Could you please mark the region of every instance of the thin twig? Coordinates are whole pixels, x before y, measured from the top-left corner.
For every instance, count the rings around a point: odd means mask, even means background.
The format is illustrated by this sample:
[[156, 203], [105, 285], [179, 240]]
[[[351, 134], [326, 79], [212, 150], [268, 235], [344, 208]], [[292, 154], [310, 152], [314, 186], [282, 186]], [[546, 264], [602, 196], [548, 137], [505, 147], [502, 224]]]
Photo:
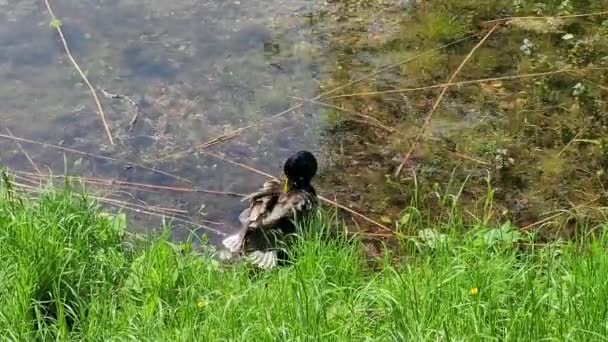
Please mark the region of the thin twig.
[[[126, 209], [137, 213], [141, 213], [162, 218], [168, 218], [171, 220], [178, 221], [193, 226], [199, 227], [223, 236], [228, 234], [217, 229], [213, 228], [177, 217], [160, 213], [155, 212], [140, 208], [141, 206], [126, 202], [115, 202], [113, 203], [106, 203], [106, 204]], [[36, 187], [16, 182], [13, 182], [14, 185], [21, 188], [28, 189], [36, 193], [41, 193], [44, 191], [38, 187]], [[95, 199], [99, 201], [99, 198]]]
[[164, 175], [172, 178], [178, 180], [183, 181], [189, 183], [193, 183], [186, 179], [170, 173], [141, 165], [131, 162], [118, 159], [111, 157], [94, 154], [73, 149], [27, 139], [3, 134], [0, 134], [0, 138], [7, 139], [13, 141], [18, 141], [30, 144], [33, 144], [41, 146], [44, 148], [50, 148], [69, 153], [81, 155], [89, 157], [101, 159], [125, 164], [129, 166], [135, 166], [145, 170]]
[[105, 114], [103, 110], [102, 106], [100, 102], [95, 89], [73, 56], [68, 45], [67, 41], [61, 28], [60, 22], [55, 15], [49, 2], [49, 0], [45, 0], [46, 7], [52, 19], [52, 26], [56, 29], [63, 44], [66, 53], [71, 62], [82, 78], [87, 85], [92, 95], [97, 106], [98, 110], [100, 116], [106, 133], [111, 144], [113, 145], [114, 143], [111, 133], [105, 118]]
[[395, 93], [402, 93], [419, 91], [428, 90], [446, 87], [458, 86], [483, 83], [495, 81], [513, 80], [546, 76], [562, 73], [566, 73], [576, 71], [580, 72], [589, 71], [608, 70], [608, 67], [592, 67], [588, 68], [583, 68], [577, 69], [567, 68], [551, 71], [525, 74], [515, 75], [511, 75], [488, 78], [444, 83], [427, 86], [411, 88], [404, 88], [382, 91], [368, 92], [354, 93], [335, 96], [326, 99], [332, 99], [348, 97], [381, 95]]
[[[162, 212], [168, 212], [174, 214], [186, 214], [189, 212], [183, 209], [165, 208], [167, 207], [151, 206], [144, 202], [144, 205], [137, 204], [116, 199], [112, 198], [95, 196], [90, 194], [86, 196], [101, 202], [106, 202], [111, 204], [130, 205], [136, 207], [145, 209], [150, 210]], [[11, 171], [15, 178], [23, 181], [27, 181], [33, 184], [41, 184], [38, 182], [36, 182], [26, 177], [21, 176], [14, 171]], [[43, 177], [39, 177], [39, 181], [41, 181]]]
[[461, 153], [453, 151], [449, 151], [448, 153], [453, 154], [453, 155], [458, 157], [464, 159], [475, 162], [482, 165], [486, 166], [490, 165], [490, 163]]
[[217, 144], [231, 139], [241, 134], [244, 130], [261, 125], [261, 124], [272, 120], [289, 113], [303, 106], [303, 103], [299, 103], [283, 111], [266, 118], [260, 120], [243, 127], [234, 130], [224, 134], [204, 143], [195, 146], [195, 149], [201, 150], [202, 149], [206, 149]]
[[161, 212], [165, 212], [173, 214], [188, 214], [187, 210], [178, 209], [162, 207], [155, 206], [143, 205], [127, 202], [115, 199], [109, 198], [99, 197], [91, 195], [87, 196], [96, 200], [105, 202], [109, 204], [127, 205], [131, 205], [131, 206], [148, 210]]
[[[196, 188], [186, 188], [166, 186], [156, 185], [151, 184], [130, 182], [111, 179], [92, 178], [77, 176], [79, 177], [56, 175], [52, 175], [51, 178], [66, 178], [72, 180], [82, 181], [102, 185], [124, 187], [135, 190], [142, 190], [141, 188], [152, 190], [165, 190], [178, 192], [195, 193], [202, 193], [218, 195], [223, 195], [237, 197], [245, 197], [245, 194], [232, 192], [211, 190]], [[31, 173], [23, 171], [11, 170], [14, 173], [18, 173], [28, 175], [35, 175]]]
[[[14, 141], [16, 145], [21, 152], [26, 158], [35, 171], [40, 175], [42, 175], [41, 171], [40, 170], [29, 155], [21, 145], [18, 141]], [[15, 137], [7, 126], [6, 130], [9, 135], [13, 137]]]
[[[419, 142], [426, 129], [430, 123], [433, 114], [438, 107], [442, 100], [449, 87], [450, 86], [444, 86], [440, 94], [436, 100], [433, 106], [427, 115], [420, 130], [405, 157], [401, 163], [398, 167], [395, 172], [395, 178], [400, 174], [402, 169], [409, 159], [414, 149]], [[499, 24], [495, 24], [484, 36], [472, 49], [449, 79], [447, 83], [452, 83], [456, 77], [475, 52], [487, 39], [499, 26]]]
[[212, 152], [206, 151], [201, 151], [201, 153], [208, 155], [231, 164], [242, 168], [258, 174], [268, 178], [275, 179], [277, 178], [270, 174], [252, 167], [232, 160], [218, 154]]
[[[174, 215], [183, 215], [188, 214], [187, 210], [156, 206], [147, 204], [147, 203], [135, 197], [132, 194], [124, 192], [138, 202], [139, 201], [144, 205], [137, 204], [103, 196], [102, 197], [91, 195], [87, 195], [91, 198], [103, 203], [121, 206], [127, 206], [127, 205], [135, 207], [139, 209], [144, 209], [150, 212], [157, 212], [163, 214], [169, 215], [172, 217], [178, 217]], [[33, 184], [39, 185], [43, 178], [44, 177], [28, 172], [11, 170], [15, 178], [32, 183]], [[224, 225], [224, 223], [203, 219], [199, 219], [201, 222], [216, 225]], [[103, 183], [90, 182], [90, 184], [97, 185], [108, 185]], [[64, 176], [50, 175], [49, 178], [61, 178]], [[26, 177], [28, 176], [34, 177], [38, 179], [38, 182], [37, 182]], [[78, 177], [66, 177], [69, 179], [75, 179]], [[80, 178], [79, 181], [89, 182]], [[141, 189], [133, 188], [132, 189], [141, 191]], [[20, 174], [26, 175], [25, 177], [18, 175]]]
[[593, 84], [599, 88], [605, 91], [608, 91], [608, 87], [604, 86], [601, 84], [597, 82], [586, 77], [584, 77], [578, 74], [574, 71], [569, 71], [568, 73], [573, 76], [582, 78], [583, 79]]
[[532, 223], [521, 228], [519, 229], [523, 231], [528, 230], [534, 227], [545, 223], [560, 216], [564, 214], [563, 212], [559, 212], [557, 213], [552, 215], [544, 219], [542, 219], [533, 223]]
[[111, 93], [104, 89], [100, 89], [100, 92], [106, 97], [110, 99], [117, 99], [124, 100], [130, 103], [133, 107], [135, 112], [132, 118], [129, 123], [129, 127], [128, 132], [131, 133], [139, 119], [140, 113], [140, 108], [138, 104], [132, 99], [128, 96], [122, 94], [116, 93]]
[[578, 14], [571, 15], [555, 16], [536, 16], [508, 17], [486, 21], [486, 23], [505, 22], [503, 21], [519, 20], [542, 19], [548, 20], [561, 19], [577, 18], [584, 17], [599, 16], [608, 14], [608, 11], [600, 11], [602, 12], [597, 12]]
[[558, 152], [557, 156], [560, 157], [573, 143], [577, 141], [578, 138], [582, 135], [585, 130], [586, 129], [580, 129], [582, 130], [578, 131], [576, 135]]
[[299, 100], [309, 102], [318, 105], [344, 112], [361, 118], [364, 120], [357, 120], [349, 119], [353, 121], [371, 125], [378, 128], [382, 129], [391, 133], [394, 133], [396, 130], [383, 124], [381, 121], [373, 117], [366, 115], [344, 108], [327, 103], [315, 100], [310, 100], [297, 97], [293, 97]]

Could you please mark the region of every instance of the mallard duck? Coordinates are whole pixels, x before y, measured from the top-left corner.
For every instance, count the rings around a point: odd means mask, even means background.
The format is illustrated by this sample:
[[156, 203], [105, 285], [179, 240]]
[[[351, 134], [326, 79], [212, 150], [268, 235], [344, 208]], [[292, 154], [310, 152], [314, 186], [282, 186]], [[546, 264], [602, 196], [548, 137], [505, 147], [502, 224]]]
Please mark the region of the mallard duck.
[[317, 172], [317, 161], [313, 154], [307, 151], [300, 151], [289, 157], [284, 164], [284, 173], [286, 177], [284, 182], [274, 179], [264, 183], [262, 189], [247, 196], [242, 201], [249, 202], [249, 206], [238, 215], [241, 227], [238, 232], [224, 239], [222, 243], [231, 253], [240, 253], [245, 255], [247, 260], [259, 268], [268, 269], [275, 267], [284, 256], [284, 251], [280, 246], [286, 235], [296, 232], [294, 222], [311, 212], [318, 204], [316, 192], [310, 182]]

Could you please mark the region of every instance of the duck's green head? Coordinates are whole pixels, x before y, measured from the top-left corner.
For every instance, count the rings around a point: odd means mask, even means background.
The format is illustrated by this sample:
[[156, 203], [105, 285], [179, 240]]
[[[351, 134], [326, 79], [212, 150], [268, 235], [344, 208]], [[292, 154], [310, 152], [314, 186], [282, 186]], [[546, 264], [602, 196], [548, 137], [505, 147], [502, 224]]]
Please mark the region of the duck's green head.
[[299, 151], [287, 159], [284, 165], [284, 172], [287, 178], [285, 184], [284, 191], [287, 192], [291, 189], [298, 189], [298, 190], [310, 188], [310, 182], [315, 175], [318, 167], [317, 161], [313, 154], [307, 151]]

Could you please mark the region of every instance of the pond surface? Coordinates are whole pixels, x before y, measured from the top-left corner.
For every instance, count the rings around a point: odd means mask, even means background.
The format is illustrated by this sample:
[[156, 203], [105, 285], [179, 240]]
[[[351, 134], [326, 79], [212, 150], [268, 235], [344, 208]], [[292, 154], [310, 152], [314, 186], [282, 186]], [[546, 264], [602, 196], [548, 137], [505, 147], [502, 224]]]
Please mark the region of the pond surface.
[[[239, 195], [257, 189], [266, 177], [222, 158], [280, 176], [284, 159], [301, 148], [316, 152], [322, 164], [318, 182], [322, 194], [389, 226], [412, 200], [412, 191], [429, 193], [433, 198], [445, 184], [445, 195], [469, 180], [463, 199], [483, 198], [487, 173], [495, 174], [498, 211], [527, 225], [549, 210], [571, 208], [582, 203], [605, 203], [602, 150], [590, 148], [604, 130], [585, 128], [592, 111], [599, 122], [605, 114], [605, 70], [592, 75], [560, 75], [552, 79], [474, 83], [449, 91], [401, 175], [393, 176], [417, 134], [439, 92], [436, 86], [431, 91], [382, 93], [387, 90], [426, 86], [445, 82], [477, 42], [488, 24], [479, 24], [499, 14], [492, 1], [471, 15], [456, 16], [453, 8], [431, 2], [416, 8], [415, 15], [405, 15], [411, 10], [409, 1], [320, 2], [289, 0], [245, 1], [144, 0], [50, 1], [72, 53], [98, 92], [114, 144], [110, 144], [90, 91], [67, 57], [44, 3], [36, 0], [0, 1], [0, 141], [0, 163], [18, 172], [35, 172], [29, 156], [42, 174], [84, 176], [89, 190], [106, 204], [129, 208], [131, 223], [143, 232], [159, 227], [159, 215], [175, 216], [172, 233], [179, 240], [193, 230], [212, 238], [234, 229], [239, 211], [243, 208]], [[604, 17], [578, 19], [553, 25], [500, 27], [462, 71], [459, 79], [475, 79], [554, 70], [563, 67], [601, 66], [608, 62], [599, 26]], [[331, 95], [361, 93], [365, 95], [327, 98], [324, 106], [303, 101], [348, 84]], [[412, 59], [415, 55], [460, 39], [462, 43]], [[17, 172], [19, 183], [34, 185], [35, 176]], [[570, 43], [559, 39], [572, 31], [577, 36]], [[587, 102], [596, 106], [583, 113], [572, 106], [584, 107]], [[365, 221], [349, 221], [354, 226], [365, 226]], [[384, 66], [393, 64], [397, 66], [379, 74]], [[598, 54], [583, 49], [596, 46]], [[24, 139], [17, 145], [11, 135]], [[583, 93], [593, 100], [581, 101]], [[589, 189], [584, 197], [578, 190]], [[411, 175], [416, 170], [417, 184]]]
[[[253, 191], [264, 181], [264, 177], [209, 156], [192, 152], [192, 147], [285, 110], [291, 106], [294, 97], [308, 98], [318, 94], [321, 46], [306, 15], [316, 9], [310, 1], [139, 1], [127, 0], [105, 1], [52, 1], [53, 10], [60, 20], [71, 51], [98, 91], [115, 145], [110, 144], [91, 94], [67, 57], [56, 31], [49, 26], [50, 18], [43, 1], [0, 1], [1, 86], [0, 90], [2, 133], [8, 128], [16, 136], [80, 151], [114, 158], [165, 171], [158, 173], [127, 164], [25, 143], [20, 143], [40, 169], [62, 175], [65, 169], [69, 175], [178, 187], [242, 193]], [[214, 147], [211, 151], [279, 176], [283, 160], [298, 149], [320, 150], [316, 108], [304, 108], [272, 121], [243, 131], [236, 137]], [[141, 205], [179, 209], [182, 217], [195, 222], [218, 222], [215, 229], [228, 230], [242, 207], [238, 197], [203, 193], [185, 194], [173, 191], [131, 191], [125, 195], [114, 189], [97, 194]], [[2, 143], [2, 163], [16, 170], [33, 171], [26, 157], [12, 141], [4, 139]], [[145, 215], [135, 216], [141, 224]], [[326, 53], [324, 63], [332, 57]]]

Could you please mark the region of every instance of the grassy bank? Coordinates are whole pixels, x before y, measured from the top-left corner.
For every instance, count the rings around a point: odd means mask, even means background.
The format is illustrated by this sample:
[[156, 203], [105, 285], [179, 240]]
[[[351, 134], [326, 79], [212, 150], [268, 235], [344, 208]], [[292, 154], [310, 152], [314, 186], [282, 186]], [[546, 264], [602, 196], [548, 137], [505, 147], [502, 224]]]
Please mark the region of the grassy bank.
[[450, 227], [448, 235], [428, 234], [422, 239], [403, 242], [411, 252], [407, 257], [392, 257], [368, 263], [359, 242], [325, 238], [317, 232], [327, 228], [327, 219], [319, 218], [309, 225], [314, 232], [305, 234], [293, 252], [298, 256], [293, 265], [272, 272], [255, 274], [244, 265], [221, 265], [186, 245], [175, 246], [161, 236], [137, 243], [125, 237], [125, 220], [119, 216], [105, 215], [87, 198], [64, 191], [49, 191], [36, 200], [29, 200], [17, 193], [4, 180], [0, 197], [0, 335], [11, 340], [54, 339], [119, 340], [318, 340], [473, 340], [490, 339], [513, 340], [605, 340], [608, 333], [608, 256], [605, 252], [608, 238], [595, 238], [585, 242], [539, 246], [511, 243], [519, 236], [506, 225], [499, 228], [477, 227], [465, 235], [454, 233], [467, 227]]

